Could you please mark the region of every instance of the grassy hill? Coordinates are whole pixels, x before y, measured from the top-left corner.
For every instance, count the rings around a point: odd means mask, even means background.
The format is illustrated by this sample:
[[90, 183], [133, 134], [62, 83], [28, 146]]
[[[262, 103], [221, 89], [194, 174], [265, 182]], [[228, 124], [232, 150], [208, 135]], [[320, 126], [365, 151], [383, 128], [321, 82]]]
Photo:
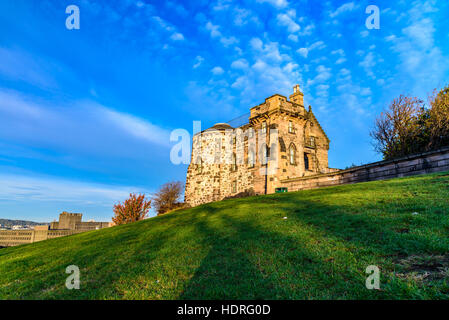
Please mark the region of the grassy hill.
[[[132, 224], [0, 250], [0, 298], [19, 299], [269, 299], [412, 299], [449, 298], [449, 172], [431, 175], [326, 188], [313, 190], [222, 201], [180, 211]], [[79, 266], [81, 273], [81, 290], [69, 290], [65, 288], [65, 267], [73, 264]], [[377, 265], [381, 271], [381, 290], [366, 290], [365, 285], [367, 265]]]

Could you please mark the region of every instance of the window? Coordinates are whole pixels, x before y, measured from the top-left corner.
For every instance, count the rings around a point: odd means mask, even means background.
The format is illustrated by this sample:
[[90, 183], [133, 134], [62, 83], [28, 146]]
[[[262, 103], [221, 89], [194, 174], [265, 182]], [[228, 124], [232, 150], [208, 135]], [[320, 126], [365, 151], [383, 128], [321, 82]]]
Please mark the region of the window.
[[253, 128], [249, 128], [248, 133], [248, 137], [251, 138], [254, 136], [254, 132]]
[[264, 135], [267, 131], [267, 124], [264, 120], [264, 122], [262, 122], [262, 132]]
[[254, 167], [255, 163], [254, 151], [250, 151], [248, 155], [248, 165], [250, 168]]
[[232, 142], [235, 147], [236, 144], [236, 137], [233, 137], [233, 138]]
[[307, 153], [304, 153], [304, 158], [305, 170], [309, 170], [310, 169], [309, 164], [309, 158]]
[[232, 186], [232, 193], [237, 193], [237, 181], [233, 181]]
[[202, 160], [200, 157], [198, 160], [197, 158], [196, 170], [197, 168], [197, 173], [200, 174], [202, 173], [203, 165]]
[[237, 162], [235, 152], [232, 156], [231, 172], [232, 171], [236, 171], [237, 167]]
[[288, 128], [288, 132], [290, 133], [294, 133], [293, 122], [291, 121], [289, 121]]
[[289, 154], [290, 164], [292, 165], [296, 164], [295, 157], [296, 159], [296, 149], [294, 145], [292, 144], [289, 149]]
[[313, 147], [315, 147], [315, 137], [311, 136], [310, 139], [310, 145]]

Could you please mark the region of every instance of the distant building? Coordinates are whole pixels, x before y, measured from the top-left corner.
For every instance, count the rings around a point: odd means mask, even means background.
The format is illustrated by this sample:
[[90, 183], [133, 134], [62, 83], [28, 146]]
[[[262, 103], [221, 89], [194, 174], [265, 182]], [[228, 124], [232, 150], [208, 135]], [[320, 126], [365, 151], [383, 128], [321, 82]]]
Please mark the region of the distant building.
[[90, 220], [87, 222], [82, 222], [82, 213], [74, 213], [62, 212], [59, 217], [59, 222], [53, 222], [49, 225], [51, 230], [70, 230], [83, 231], [96, 230], [104, 228], [111, 226], [112, 222], [95, 222], [94, 220]]
[[59, 217], [59, 221], [52, 222], [50, 226], [46, 225], [36, 226], [32, 229], [26, 229], [0, 230], [0, 246], [14, 246], [22, 244], [31, 243], [54, 238], [80, 233], [92, 230], [96, 230], [109, 227], [114, 224], [111, 222], [96, 222], [92, 221], [86, 222], [82, 222], [82, 213], [74, 213], [62, 212]]

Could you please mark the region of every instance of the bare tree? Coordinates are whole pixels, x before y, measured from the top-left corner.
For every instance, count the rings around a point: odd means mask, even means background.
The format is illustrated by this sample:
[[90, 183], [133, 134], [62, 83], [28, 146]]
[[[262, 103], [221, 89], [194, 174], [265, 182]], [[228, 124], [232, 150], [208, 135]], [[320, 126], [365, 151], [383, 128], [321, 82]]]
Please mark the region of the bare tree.
[[160, 215], [172, 210], [182, 207], [184, 205], [179, 200], [183, 190], [183, 183], [178, 181], [176, 182], [170, 182], [165, 184], [161, 186], [160, 190], [153, 196], [153, 204], [156, 211], [158, 215]]

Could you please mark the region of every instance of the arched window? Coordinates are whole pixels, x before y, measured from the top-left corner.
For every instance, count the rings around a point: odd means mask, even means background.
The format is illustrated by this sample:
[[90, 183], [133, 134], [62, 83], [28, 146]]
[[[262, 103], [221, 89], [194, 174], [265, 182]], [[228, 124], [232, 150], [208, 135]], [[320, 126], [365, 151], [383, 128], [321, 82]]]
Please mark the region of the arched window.
[[309, 165], [309, 158], [307, 153], [304, 153], [304, 158], [305, 170], [309, 170], [310, 166]]
[[290, 164], [292, 165], [296, 164], [296, 148], [294, 144], [291, 144], [289, 150], [289, 154]]

